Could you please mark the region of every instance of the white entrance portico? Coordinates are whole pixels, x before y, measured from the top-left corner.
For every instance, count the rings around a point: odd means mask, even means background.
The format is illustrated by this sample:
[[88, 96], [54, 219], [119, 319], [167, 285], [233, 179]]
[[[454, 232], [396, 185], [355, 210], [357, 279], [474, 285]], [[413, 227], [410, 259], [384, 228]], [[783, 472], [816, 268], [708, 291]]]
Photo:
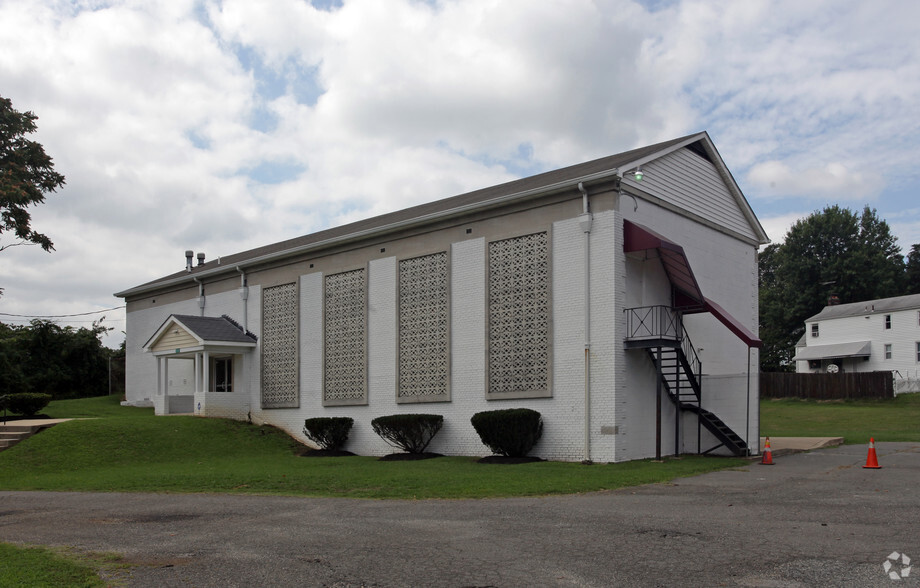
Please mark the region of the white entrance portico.
[[[154, 401], [155, 414], [206, 414], [209, 397], [215, 400], [220, 396], [249, 394], [246, 388], [248, 359], [257, 345], [257, 338], [228, 317], [203, 317], [187, 315], [171, 315], [144, 346], [144, 350], [155, 355], [157, 377]], [[239, 403], [218, 401], [222, 405]]]

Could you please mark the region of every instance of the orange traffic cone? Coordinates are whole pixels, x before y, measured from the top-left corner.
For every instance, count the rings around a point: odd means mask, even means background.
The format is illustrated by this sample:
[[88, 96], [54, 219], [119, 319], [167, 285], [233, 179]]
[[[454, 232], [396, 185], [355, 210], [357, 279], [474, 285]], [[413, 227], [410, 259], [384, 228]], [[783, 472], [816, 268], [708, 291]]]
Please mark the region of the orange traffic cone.
[[771, 448], [769, 437], [767, 437], [765, 443], [764, 452], [763, 450], [761, 465], [774, 465], [772, 457], [772, 453]]
[[870, 440], [866, 465], [862, 466], [865, 468], [872, 469], [881, 469], [881, 467], [878, 463], [875, 446], [874, 438], [870, 438]]

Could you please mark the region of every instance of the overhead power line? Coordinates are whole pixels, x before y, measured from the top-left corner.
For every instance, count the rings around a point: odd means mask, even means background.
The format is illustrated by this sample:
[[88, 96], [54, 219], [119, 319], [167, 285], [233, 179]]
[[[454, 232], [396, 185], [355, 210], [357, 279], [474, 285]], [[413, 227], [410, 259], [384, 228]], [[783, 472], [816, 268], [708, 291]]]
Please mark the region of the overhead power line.
[[0, 316], [7, 316], [25, 318], [63, 318], [85, 316], [117, 310], [125, 308], [125, 305], [120, 306], [96, 311], [72, 314], [54, 315], [27, 315], [7, 313], [0, 312]]

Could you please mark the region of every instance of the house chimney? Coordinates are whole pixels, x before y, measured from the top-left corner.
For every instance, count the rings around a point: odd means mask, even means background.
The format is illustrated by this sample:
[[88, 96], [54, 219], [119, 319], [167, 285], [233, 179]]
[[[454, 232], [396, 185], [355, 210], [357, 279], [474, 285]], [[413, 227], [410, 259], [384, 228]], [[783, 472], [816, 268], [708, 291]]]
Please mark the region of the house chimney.
[[185, 250], [186, 264], [186, 270], [190, 273], [192, 270], [193, 264], [193, 260], [194, 252], [191, 250]]
[[200, 267], [204, 265], [205, 263], [205, 253], [201, 252], [197, 253], [198, 264], [196, 264]]
[[839, 297], [835, 294], [831, 294], [827, 300], [827, 304], [828, 306], [832, 306], [839, 305], [840, 301]]

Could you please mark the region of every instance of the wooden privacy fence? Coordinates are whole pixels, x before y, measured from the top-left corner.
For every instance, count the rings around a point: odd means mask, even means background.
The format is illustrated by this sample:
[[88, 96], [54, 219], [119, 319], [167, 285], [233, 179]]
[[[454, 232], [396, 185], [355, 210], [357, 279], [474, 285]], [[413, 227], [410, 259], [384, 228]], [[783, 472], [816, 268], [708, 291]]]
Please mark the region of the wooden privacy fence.
[[795, 398], [828, 400], [835, 399], [894, 398], [892, 373], [887, 371], [878, 372], [842, 373], [833, 374], [785, 373], [761, 372], [760, 377], [760, 397], [765, 398]]

